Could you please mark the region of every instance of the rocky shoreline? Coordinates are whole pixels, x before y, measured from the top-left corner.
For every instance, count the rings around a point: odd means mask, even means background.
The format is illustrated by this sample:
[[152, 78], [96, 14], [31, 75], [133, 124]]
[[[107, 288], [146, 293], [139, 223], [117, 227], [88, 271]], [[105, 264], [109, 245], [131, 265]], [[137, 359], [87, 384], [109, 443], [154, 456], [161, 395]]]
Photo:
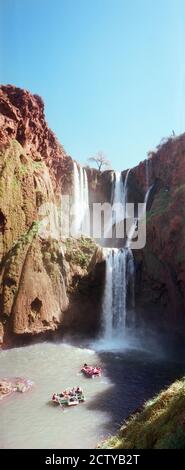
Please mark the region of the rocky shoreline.
[[7, 378], [5, 377], [0, 379], [0, 400], [1, 400], [11, 395], [15, 392], [17, 392], [24, 393], [28, 391], [34, 386], [34, 382], [28, 379], [18, 377], [12, 378]]

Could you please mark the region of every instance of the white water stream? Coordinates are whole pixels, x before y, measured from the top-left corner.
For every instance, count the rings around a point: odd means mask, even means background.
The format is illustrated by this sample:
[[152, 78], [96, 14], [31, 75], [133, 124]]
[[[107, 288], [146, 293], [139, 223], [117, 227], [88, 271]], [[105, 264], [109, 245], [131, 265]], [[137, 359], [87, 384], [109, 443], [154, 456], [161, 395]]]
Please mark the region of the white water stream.
[[86, 170], [80, 166], [77, 166], [76, 161], [73, 164], [73, 219], [71, 229], [73, 235], [77, 236], [81, 234], [88, 236], [90, 232], [90, 228], [89, 205], [89, 197], [88, 182]]
[[[104, 253], [106, 261], [106, 272], [104, 293], [102, 309], [103, 323], [103, 329], [102, 333], [104, 341], [111, 341], [112, 338], [120, 340], [126, 330], [127, 319], [128, 288], [130, 284], [131, 298], [131, 304], [134, 308], [134, 261], [131, 249], [127, 245], [122, 248], [104, 248]], [[112, 221], [115, 225], [119, 224], [123, 226], [124, 220], [126, 216], [126, 208], [128, 188], [127, 187], [130, 170], [128, 170], [125, 179], [124, 184], [123, 182], [121, 173], [116, 172], [113, 188], [112, 201], [112, 205], [120, 203], [120, 212], [116, 214], [115, 220]]]

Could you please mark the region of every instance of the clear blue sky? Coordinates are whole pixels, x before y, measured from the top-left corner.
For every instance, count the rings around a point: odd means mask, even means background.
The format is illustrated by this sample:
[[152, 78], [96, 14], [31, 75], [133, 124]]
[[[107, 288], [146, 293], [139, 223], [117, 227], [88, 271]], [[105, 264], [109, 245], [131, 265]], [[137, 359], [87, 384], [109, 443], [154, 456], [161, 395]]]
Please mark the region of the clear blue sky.
[[170, 135], [173, 129], [177, 134], [185, 131], [185, 55], [184, 51], [185, 39], [185, 0], [0, 0], [1, 12], [0, 28], [1, 82], [14, 84], [41, 95], [45, 102], [46, 117], [50, 127], [54, 130], [67, 152], [82, 163], [101, 149], [112, 162], [113, 169], [124, 169], [133, 166], [146, 157], [146, 151], [154, 148], [164, 136]]

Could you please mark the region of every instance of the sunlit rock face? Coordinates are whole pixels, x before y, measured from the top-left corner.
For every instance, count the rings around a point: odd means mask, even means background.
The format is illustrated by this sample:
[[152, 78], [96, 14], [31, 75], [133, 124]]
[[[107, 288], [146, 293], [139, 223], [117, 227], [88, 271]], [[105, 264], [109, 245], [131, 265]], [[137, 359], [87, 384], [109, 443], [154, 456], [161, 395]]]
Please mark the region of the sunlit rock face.
[[0, 87], [0, 140], [1, 146], [5, 146], [9, 143], [11, 139], [16, 139], [21, 145], [26, 152], [33, 160], [38, 161], [42, 158], [50, 169], [50, 175], [54, 185], [56, 188], [57, 184], [61, 184], [71, 159], [67, 156], [65, 151], [61, 144], [58, 141], [53, 131], [49, 128], [45, 119], [44, 108], [44, 103], [41, 97], [37, 95], [33, 95], [28, 91], [9, 85]]

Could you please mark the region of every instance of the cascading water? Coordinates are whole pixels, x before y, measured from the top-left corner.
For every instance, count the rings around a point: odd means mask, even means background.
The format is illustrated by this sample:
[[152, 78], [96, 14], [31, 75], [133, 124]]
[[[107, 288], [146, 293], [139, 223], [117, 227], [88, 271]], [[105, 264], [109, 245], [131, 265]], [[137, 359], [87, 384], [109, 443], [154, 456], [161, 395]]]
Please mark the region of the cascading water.
[[137, 228], [139, 220], [144, 216], [144, 213], [147, 209], [149, 198], [152, 190], [154, 186], [154, 184], [152, 184], [147, 190], [145, 194], [143, 209], [142, 210], [139, 217], [135, 217], [133, 222], [127, 235], [126, 243], [125, 247], [130, 248], [131, 243], [133, 238], [134, 238], [134, 234]]
[[133, 326], [135, 318], [134, 310], [135, 306], [135, 269], [133, 253], [131, 249], [129, 248], [127, 248], [127, 285], [129, 288], [129, 293], [130, 305], [129, 307], [132, 314], [132, 315], [129, 316], [131, 326], [132, 325]]
[[128, 178], [131, 170], [129, 169], [126, 174], [126, 175], [123, 188], [123, 192], [124, 198], [123, 197], [124, 211], [124, 217], [126, 217], [126, 206], [127, 202], [128, 188]]
[[150, 187], [149, 186], [145, 195], [144, 202], [146, 204], [146, 208], [147, 210], [147, 206], [150, 194], [152, 189], [153, 189], [154, 185], [153, 183]]
[[88, 182], [87, 173], [85, 169], [83, 169], [83, 205], [84, 209], [83, 224], [83, 233], [90, 236], [90, 219], [89, 202], [89, 193]]
[[[135, 301], [134, 288], [134, 261], [132, 251], [125, 243], [125, 247], [119, 249], [117, 248], [105, 248], [104, 252], [106, 263], [106, 271], [105, 286], [103, 302], [103, 324], [104, 322], [103, 336], [104, 340], [110, 340], [111, 338], [120, 337], [126, 328], [127, 324], [127, 312], [128, 300], [130, 304], [129, 307], [133, 309]], [[112, 205], [120, 203], [123, 209], [120, 213], [116, 213], [116, 218], [113, 218], [113, 224], [120, 224], [126, 216], [127, 188], [128, 179], [130, 170], [128, 170], [123, 184], [121, 173], [115, 172], [115, 178], [112, 199]]]
[[72, 234], [76, 236], [82, 234], [86, 235], [90, 235], [90, 226], [89, 205], [89, 197], [88, 182], [86, 170], [80, 166], [79, 169], [75, 161], [73, 164], [73, 213]]
[[145, 161], [145, 173], [146, 177], [145, 181], [146, 181], [145, 191], [147, 192], [150, 186], [151, 176], [151, 169], [152, 159], [151, 161], [150, 157], [147, 157]]
[[125, 180], [123, 185], [121, 172], [115, 172], [114, 185], [113, 184], [112, 199], [112, 206], [116, 204], [120, 204], [120, 210], [116, 213], [116, 217], [113, 219], [113, 223], [117, 224], [123, 220], [126, 216], [126, 212], [127, 194], [128, 189], [127, 188], [127, 184], [130, 171], [130, 169], [129, 169], [126, 174]]
[[118, 336], [123, 329], [125, 328], [126, 324], [126, 264], [127, 250], [123, 249], [111, 248], [107, 248], [104, 252], [106, 256], [106, 273], [105, 288], [103, 304], [103, 311], [104, 329], [103, 336], [105, 340], [109, 340], [113, 337]]

